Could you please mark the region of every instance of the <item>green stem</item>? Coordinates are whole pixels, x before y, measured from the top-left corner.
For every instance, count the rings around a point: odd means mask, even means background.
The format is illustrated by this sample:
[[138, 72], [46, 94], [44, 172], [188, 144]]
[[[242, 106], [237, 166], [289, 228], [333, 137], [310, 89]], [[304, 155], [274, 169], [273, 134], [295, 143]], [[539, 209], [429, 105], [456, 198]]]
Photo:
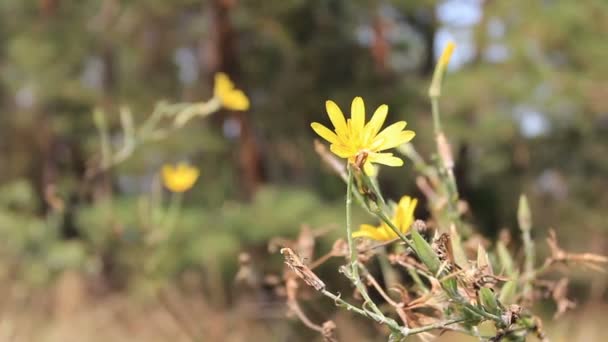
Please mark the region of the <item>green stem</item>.
[[358, 252], [356, 249], [352, 235], [352, 215], [351, 210], [352, 204], [353, 182], [353, 173], [350, 163], [347, 166], [347, 185], [346, 208], [346, 224], [347, 238], [350, 255], [350, 273], [349, 277], [367, 304], [371, 307], [375, 314], [381, 317], [385, 320], [387, 319], [369, 296], [365, 286], [362, 282], [359, 274], [358, 261]]
[[322, 290], [322, 294], [331, 299], [336, 303], [343, 306], [347, 309], [365, 317], [371, 318], [379, 322], [387, 325], [392, 331], [397, 332], [404, 337], [436, 329], [442, 328], [446, 326], [466, 321], [465, 319], [459, 318], [436, 323], [421, 327], [411, 329], [406, 327], [401, 326], [393, 319], [377, 315], [357, 307], [347, 302], [340, 297], [326, 290]]
[[181, 209], [181, 205], [183, 200], [183, 193], [174, 192], [171, 196], [169, 208], [167, 214], [165, 218], [165, 222], [163, 225], [167, 233], [167, 238], [171, 236], [174, 229]]
[[411, 335], [420, 333], [432, 330], [437, 329], [443, 328], [449, 325], [460, 323], [465, 321], [465, 319], [461, 318], [457, 319], [453, 319], [440, 322], [416, 328], [410, 329], [409, 330], [409, 335]]
[[94, 118], [94, 122], [97, 128], [100, 137], [101, 153], [101, 168], [105, 170], [110, 163], [111, 157], [111, 147], [109, 141], [109, 136], [108, 129], [105, 112], [99, 109], [96, 109], [93, 114]]
[[531, 237], [530, 230], [526, 229], [522, 231], [522, 236], [524, 247], [524, 253], [525, 257], [524, 266], [525, 271], [524, 280], [523, 294], [524, 298], [528, 298], [532, 295], [533, 287], [533, 282], [537, 275], [545, 271], [549, 267], [550, 263], [545, 263], [539, 270], [535, 271], [534, 267], [535, 259], [535, 252], [534, 243]]
[[391, 330], [399, 333], [404, 336], [408, 335], [410, 330], [406, 327], [400, 326], [396, 321], [381, 314], [376, 314], [366, 310], [362, 309], [351, 304], [342, 299], [341, 297], [330, 292], [326, 290], [321, 290], [322, 294], [332, 299], [337, 304], [344, 306], [348, 311], [352, 311], [358, 314], [372, 319], [379, 323], [387, 325]]
[[432, 96], [431, 98], [432, 114], [433, 120], [433, 124], [435, 135], [437, 135], [442, 131], [441, 128], [441, 124], [440, 120], [439, 111], [438, 97]]
[[357, 260], [357, 253], [352, 235], [351, 209], [352, 205], [352, 193], [353, 177], [352, 170], [349, 163], [347, 167], [347, 185], [346, 208], [346, 224], [347, 238], [350, 255], [350, 264], [352, 275], [359, 282], [358, 267], [356, 266]]

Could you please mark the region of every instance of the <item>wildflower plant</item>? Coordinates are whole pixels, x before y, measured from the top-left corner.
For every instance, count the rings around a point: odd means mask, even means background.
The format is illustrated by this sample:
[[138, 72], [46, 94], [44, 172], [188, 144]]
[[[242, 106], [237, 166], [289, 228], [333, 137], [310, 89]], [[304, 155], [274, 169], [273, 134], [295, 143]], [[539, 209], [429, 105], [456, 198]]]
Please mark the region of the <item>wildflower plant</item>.
[[403, 129], [408, 125], [405, 121], [395, 123], [380, 131], [386, 119], [388, 112], [388, 106], [384, 104], [377, 108], [369, 122], [365, 124], [365, 111], [364, 102], [361, 97], [355, 97], [351, 105], [351, 116], [347, 121], [342, 112], [335, 102], [331, 101], [326, 102], [327, 113], [334, 127], [334, 132], [324, 126], [315, 122], [311, 124], [312, 129], [323, 138], [331, 143], [330, 150], [341, 158], [347, 159], [350, 164], [361, 166], [368, 175], [375, 173], [371, 163], [381, 164], [395, 167], [403, 165], [403, 161], [391, 153], [381, 152], [396, 147], [413, 139], [415, 132]]
[[[139, 148], [156, 142], [169, 140], [178, 132], [196, 120], [206, 118], [222, 109], [243, 111], [249, 109], [249, 99], [242, 90], [238, 89], [228, 75], [220, 72], [214, 76], [213, 93], [209, 99], [197, 102], [179, 103], [159, 102], [153, 110], [141, 123], [137, 123], [128, 107], [120, 108], [120, 132], [112, 132], [107, 113], [99, 109], [94, 111], [93, 119], [99, 133], [100, 151], [88, 164], [89, 168], [86, 173], [89, 181], [127, 161], [137, 153]], [[182, 206], [185, 193], [194, 187], [200, 175], [200, 170], [194, 166], [183, 162], [175, 164], [164, 164], [156, 174], [155, 182], [151, 184], [151, 191], [138, 197], [138, 213], [142, 218], [135, 230], [141, 235], [140, 244], [130, 246], [127, 251], [120, 252], [138, 254], [142, 259], [143, 268], [138, 263], [138, 272], [133, 272], [135, 277], [142, 275], [148, 280], [160, 280], [174, 267], [171, 263], [176, 254], [176, 248], [183, 252], [183, 246], [175, 247], [182, 233], [178, 229], [184, 227], [186, 219], [185, 210]], [[95, 206], [94, 211], [108, 212], [117, 202], [110, 191], [102, 205]], [[163, 185], [167, 192], [159, 191]], [[159, 285], [153, 281], [149, 284]]]
[[193, 187], [200, 173], [198, 169], [185, 163], [179, 163], [175, 165], [165, 164], [162, 168], [162, 178], [164, 186], [172, 192], [177, 193], [181, 193], [186, 191]]
[[[409, 142], [416, 133], [404, 130], [406, 124], [403, 120], [381, 130], [389, 108], [382, 104], [366, 125], [363, 99], [357, 96], [351, 104], [351, 117], [347, 120], [333, 101], [326, 101], [326, 109], [334, 130], [313, 122], [312, 129], [330, 144], [331, 155], [320, 143], [316, 145], [317, 153], [346, 181], [346, 200], [345, 241], [339, 239], [327, 254], [314, 260], [313, 233], [303, 231], [298, 240], [285, 245], [281, 250], [288, 268], [283, 276], [288, 308], [309, 327], [319, 332], [326, 341], [336, 341], [335, 332], [336, 326], [331, 320], [321, 324], [314, 324], [299, 306], [299, 280], [334, 301], [336, 305], [367, 318], [384, 327], [390, 341], [401, 341], [414, 334], [427, 341], [434, 332], [454, 331], [474, 336], [483, 341], [515, 340], [523, 342], [528, 334], [535, 334], [540, 340], [547, 340], [540, 319], [530, 311], [530, 304], [553, 291], [560, 312], [572, 306], [563, 293], [566, 280], [555, 282], [539, 279], [558, 263], [575, 262], [591, 267], [608, 262], [607, 258], [598, 255], [569, 253], [560, 248], [553, 232], [548, 240], [552, 253], [540, 266], [536, 261], [534, 244], [531, 238], [532, 219], [526, 197], [522, 195], [519, 206], [518, 223], [522, 234], [524, 261], [521, 267], [506, 241], [498, 241], [490, 253], [486, 249], [489, 245], [461, 218], [467, 207], [459, 197], [453, 170], [454, 164], [449, 143], [442, 129], [439, 112], [439, 101], [444, 74], [455, 46], [450, 42], [438, 61], [429, 90], [437, 151], [433, 163], [427, 163]], [[418, 200], [405, 196], [394, 206], [387, 203], [377, 185], [373, 163], [395, 167], [403, 165], [403, 160], [386, 151], [393, 148], [404, 154], [421, 174], [417, 182], [428, 203], [431, 219], [426, 222], [413, 218]], [[362, 303], [357, 303], [329, 290], [327, 285], [312, 270], [331, 257], [346, 257], [347, 263], [338, 270], [350, 281]], [[353, 200], [380, 222], [378, 226], [366, 224], [353, 233], [351, 217]], [[368, 269], [369, 262], [374, 259], [379, 262], [385, 288]], [[346, 160], [345, 168], [335, 156]]]
[[[414, 214], [417, 204], [417, 199], [407, 196], [403, 196], [394, 208], [394, 215], [391, 220], [394, 226], [397, 227], [401, 234], [406, 234], [414, 222]], [[388, 224], [382, 222], [379, 226], [375, 227], [368, 224], [362, 224], [358, 230], [352, 234], [353, 238], [363, 237], [378, 241], [389, 241], [394, 239], [398, 239], [398, 236]]]
[[[132, 113], [127, 106], [120, 109], [120, 121], [122, 132], [122, 145], [116, 150], [110, 143], [110, 137], [109, 126], [106, 113], [101, 108], [94, 111], [93, 118], [100, 137], [101, 152], [99, 157], [89, 164], [94, 165], [87, 173], [90, 178], [115, 166], [124, 162], [134, 154], [136, 148], [147, 143], [158, 141], [165, 139], [175, 132], [182, 128], [193, 119], [197, 117], [204, 118], [224, 108], [229, 110], [242, 111], [249, 109], [249, 99], [242, 90], [236, 88], [231, 79], [225, 73], [217, 72], [214, 78], [214, 88], [213, 95], [209, 100], [192, 103], [173, 103], [159, 102], [151, 113], [138, 127], [134, 121]], [[169, 126], [163, 125], [164, 120], [173, 121]]]

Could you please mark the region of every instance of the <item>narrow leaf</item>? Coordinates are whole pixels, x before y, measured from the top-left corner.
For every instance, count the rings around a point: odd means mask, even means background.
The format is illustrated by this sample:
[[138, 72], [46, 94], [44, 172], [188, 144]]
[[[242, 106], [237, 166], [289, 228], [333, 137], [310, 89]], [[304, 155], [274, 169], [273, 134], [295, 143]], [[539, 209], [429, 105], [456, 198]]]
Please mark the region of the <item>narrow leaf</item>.
[[493, 291], [488, 288], [484, 287], [479, 290], [479, 299], [481, 304], [487, 311], [496, 315], [500, 315], [500, 308], [498, 300]]
[[523, 193], [520, 197], [519, 202], [518, 210], [517, 214], [519, 226], [522, 231], [530, 231], [532, 225], [532, 221], [531, 214], [527, 198]]
[[516, 295], [517, 287], [517, 282], [513, 280], [508, 280], [503, 286], [500, 292], [499, 297], [500, 302], [506, 305], [509, 305], [514, 303]]
[[421, 260], [428, 268], [435, 275], [441, 264], [439, 259], [434, 251], [427, 241], [420, 235], [416, 229], [412, 229], [411, 234], [414, 247], [418, 256]]
[[503, 242], [499, 240], [496, 247], [496, 251], [498, 258], [503, 270], [509, 277], [513, 277], [516, 272], [514, 266], [514, 262], [507, 248]]

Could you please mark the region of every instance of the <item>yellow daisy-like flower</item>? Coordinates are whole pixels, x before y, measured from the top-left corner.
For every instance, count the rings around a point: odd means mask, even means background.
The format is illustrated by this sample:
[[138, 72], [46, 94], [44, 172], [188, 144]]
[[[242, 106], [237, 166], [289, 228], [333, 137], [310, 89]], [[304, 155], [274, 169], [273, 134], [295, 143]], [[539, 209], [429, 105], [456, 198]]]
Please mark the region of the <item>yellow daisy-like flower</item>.
[[446, 68], [450, 61], [456, 46], [454, 42], [450, 41], [449, 41], [443, 51], [438, 61], [437, 66], [439, 68]]
[[[395, 209], [395, 213], [391, 221], [399, 230], [401, 233], [406, 234], [410, 228], [414, 221], [414, 211], [417, 205], [417, 199], [407, 196], [403, 196], [399, 202]], [[352, 234], [353, 238], [364, 237], [379, 241], [389, 241], [399, 237], [386, 223], [382, 222], [378, 227], [366, 224], [361, 225], [359, 230]]]
[[195, 167], [190, 166], [184, 163], [179, 163], [176, 165], [165, 164], [162, 168], [162, 179], [166, 188], [173, 192], [180, 193], [184, 192], [192, 188], [199, 176], [199, 170]]
[[215, 74], [214, 93], [214, 97], [219, 100], [223, 107], [232, 110], [236, 110], [243, 111], [248, 109], [250, 105], [249, 100], [242, 90], [236, 89], [234, 84], [225, 73], [220, 72]]
[[377, 108], [369, 122], [365, 125], [365, 109], [362, 97], [355, 97], [351, 105], [351, 118], [346, 120], [344, 115], [335, 102], [326, 100], [326, 110], [335, 130], [333, 131], [315, 121], [311, 125], [312, 129], [323, 138], [331, 143], [330, 150], [339, 157], [347, 159], [351, 163], [358, 161], [363, 162], [365, 174], [374, 175], [373, 163], [383, 164], [389, 166], [403, 166], [403, 161], [391, 153], [381, 152], [398, 146], [411, 140], [416, 134], [412, 131], [403, 129], [407, 126], [405, 121], [397, 122], [380, 131], [388, 113], [388, 105], [382, 105]]

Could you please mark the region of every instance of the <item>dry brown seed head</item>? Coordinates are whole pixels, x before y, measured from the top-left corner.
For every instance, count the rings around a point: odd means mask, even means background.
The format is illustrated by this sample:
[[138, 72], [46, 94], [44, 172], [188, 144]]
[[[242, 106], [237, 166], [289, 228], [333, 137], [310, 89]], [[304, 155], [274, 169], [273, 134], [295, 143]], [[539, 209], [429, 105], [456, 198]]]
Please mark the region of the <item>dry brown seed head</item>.
[[295, 253], [289, 248], [282, 248], [280, 251], [285, 258], [285, 262], [294, 273], [307, 284], [312, 287], [316, 289], [317, 291], [321, 291], [325, 289], [325, 285], [323, 281], [314, 274], [302, 261], [299, 256]]

